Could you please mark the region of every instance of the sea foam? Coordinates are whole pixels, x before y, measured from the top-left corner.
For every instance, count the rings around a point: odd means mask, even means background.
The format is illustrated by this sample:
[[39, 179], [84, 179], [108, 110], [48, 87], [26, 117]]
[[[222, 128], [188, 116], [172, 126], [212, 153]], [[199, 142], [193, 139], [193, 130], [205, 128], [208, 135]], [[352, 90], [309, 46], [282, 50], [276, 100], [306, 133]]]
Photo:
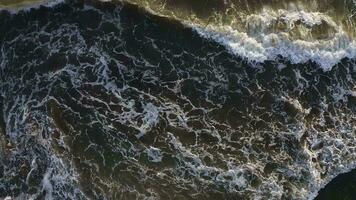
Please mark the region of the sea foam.
[[[274, 60], [280, 56], [289, 60], [294, 64], [301, 64], [311, 61], [316, 63], [325, 71], [329, 71], [344, 58], [348, 58], [352, 59], [356, 57], [356, 41], [343, 28], [325, 13], [315, 12], [308, 12], [301, 10], [288, 10], [280, 9], [278, 10], [264, 9], [259, 13], [253, 13], [242, 18], [244, 18], [240, 23], [240, 29], [225, 23], [219, 24], [213, 23], [205, 24], [198, 21], [181, 19], [178, 17], [172, 17], [180, 21], [185, 25], [194, 30], [204, 38], [211, 39], [223, 45], [231, 53], [253, 62], [261, 63], [268, 60]], [[14, 8], [4, 8], [6, 9], [15, 12], [41, 6], [51, 7], [66, 1], [64, 0], [42, 0], [30, 5], [28, 4]], [[322, 27], [323, 23], [327, 25], [321, 34], [326, 34], [325, 38], [320, 39], [310, 38], [311, 32], [313, 28]], [[173, 16], [166, 16], [148, 7], [146, 10], [152, 14], [170, 18]], [[302, 27], [297, 34], [301, 34], [300, 38], [295, 38], [291, 37], [291, 32]], [[281, 21], [285, 27], [281, 30], [275, 28]], [[97, 0], [100, 2], [112, 2], [112, 0]]]
[[[186, 24], [203, 37], [213, 40], [223, 45], [232, 53], [254, 62], [263, 62], [267, 60], [274, 60], [279, 56], [286, 58], [295, 64], [305, 63], [309, 61], [316, 62], [324, 71], [328, 71], [344, 58], [348, 58], [352, 59], [356, 57], [356, 42], [340, 27], [334, 22], [326, 16], [320, 13], [308, 13], [301, 11], [287, 13], [285, 10], [278, 18], [273, 15], [267, 15], [264, 13], [257, 17], [249, 17], [248, 20], [259, 20], [256, 22], [246, 22], [246, 24], [254, 24], [254, 26], [259, 26], [259, 33], [251, 34], [233, 28], [233, 27], [225, 25], [220, 26], [212, 25], [203, 26], [191, 23]], [[313, 40], [304, 38], [298, 39], [291, 38], [288, 32], [280, 31], [282, 32], [274, 31], [276, 32], [267, 31], [277, 19], [282, 19], [288, 25], [290, 30], [294, 27], [296, 23], [301, 23], [305, 26], [311, 28], [325, 22], [336, 31], [331, 38]]]

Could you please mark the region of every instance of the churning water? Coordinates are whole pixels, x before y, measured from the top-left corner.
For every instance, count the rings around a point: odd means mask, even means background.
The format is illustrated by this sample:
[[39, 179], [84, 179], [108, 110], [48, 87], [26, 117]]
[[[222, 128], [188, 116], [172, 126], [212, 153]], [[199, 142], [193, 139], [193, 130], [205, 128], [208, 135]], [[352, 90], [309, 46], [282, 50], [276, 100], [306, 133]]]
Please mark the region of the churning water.
[[356, 2], [352, 0], [291, 1], [259, 0], [150, 0], [104, 1], [19, 1], [0, 0], [0, 131], [0, 198], [10, 197], [20, 199], [313, 199], [321, 188], [337, 175], [356, 168]]

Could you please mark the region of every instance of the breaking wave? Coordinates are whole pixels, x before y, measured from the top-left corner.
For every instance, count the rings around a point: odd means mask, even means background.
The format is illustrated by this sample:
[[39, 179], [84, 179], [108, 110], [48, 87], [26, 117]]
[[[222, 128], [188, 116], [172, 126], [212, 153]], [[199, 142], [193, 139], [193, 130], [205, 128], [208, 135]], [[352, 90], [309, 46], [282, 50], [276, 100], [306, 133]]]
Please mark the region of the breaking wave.
[[176, 19], [195, 30], [204, 37], [212, 39], [228, 48], [231, 53], [241, 56], [251, 61], [259, 62], [263, 62], [267, 60], [274, 60], [279, 57], [287, 58], [293, 63], [305, 63], [309, 61], [314, 61], [325, 70], [329, 70], [344, 58], [355, 58], [356, 54], [355, 32], [356, 12], [356, 5], [355, 1], [336, 1], [332, 0], [322, 1], [251, 1], [228, 0], [222, 1], [217, 0], [213, 1], [199, 1], [195, 3], [183, 0], [179, 1], [162, 0], [150, 1], [127, 0], [141, 6], [155, 14]]
[[[194, 2], [183, 0], [176, 1], [166, 0], [126, 0], [126, 1], [140, 6], [154, 14], [178, 20], [195, 30], [204, 37], [211, 39], [225, 46], [232, 53], [254, 62], [263, 62], [267, 60], [274, 60], [280, 57], [287, 58], [293, 63], [305, 63], [312, 60], [325, 70], [329, 70], [344, 58], [354, 59], [356, 55], [355, 29], [356, 15], [356, 2], [351, 0], [341, 1], [330, 0], [320, 1], [294, 1], [288, 0], [271, 2], [257, 1], [228, 0], [200, 1]], [[27, 8], [37, 4], [49, 6], [64, 2], [61, 0], [42, 0], [28, 1], [22, 0], [11, 2], [2, 0], [2, 8]], [[116, 2], [109, 0], [97, 0], [103, 2]]]

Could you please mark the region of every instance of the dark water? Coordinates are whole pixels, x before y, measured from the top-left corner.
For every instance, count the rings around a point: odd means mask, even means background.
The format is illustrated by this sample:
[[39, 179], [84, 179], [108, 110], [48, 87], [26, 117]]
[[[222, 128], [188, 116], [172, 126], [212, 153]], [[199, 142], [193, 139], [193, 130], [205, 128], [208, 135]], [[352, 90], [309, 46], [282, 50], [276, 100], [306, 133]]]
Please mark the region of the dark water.
[[339, 176], [334, 179], [324, 188], [319, 192], [319, 194], [315, 200], [332, 200], [336, 199], [349, 200], [356, 199], [356, 169], [355, 169], [351, 171], [351, 172], [339, 175]]
[[356, 138], [356, 60], [344, 59], [329, 71], [325, 71], [312, 61], [302, 64], [292, 64], [286, 59], [281, 58], [261, 63], [250, 62], [228, 52], [225, 47], [211, 40], [203, 38], [194, 31], [173, 20], [152, 15], [137, 7], [128, 4], [72, 3], [59, 4], [52, 8], [40, 8], [14, 14], [4, 11], [0, 12], [0, 86], [1, 120], [0, 198], [9, 196], [20, 199], [268, 199], [306, 199], [311, 197], [336, 174], [355, 166], [356, 154], [355, 144]]

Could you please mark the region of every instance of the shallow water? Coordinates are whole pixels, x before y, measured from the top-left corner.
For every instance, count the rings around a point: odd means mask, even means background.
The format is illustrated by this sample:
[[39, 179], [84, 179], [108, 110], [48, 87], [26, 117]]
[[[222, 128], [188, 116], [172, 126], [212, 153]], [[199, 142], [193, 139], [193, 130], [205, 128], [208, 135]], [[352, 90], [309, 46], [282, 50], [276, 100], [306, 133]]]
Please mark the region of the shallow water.
[[313, 199], [319, 189], [340, 173], [355, 167], [356, 111], [356, 62], [351, 55], [335, 59], [336, 65], [325, 68], [313, 59], [296, 61], [282, 55], [259, 62], [233, 51], [224, 42], [201, 35], [209, 30], [169, 17], [154, 15], [145, 8], [127, 3], [103, 3], [91, 2], [70, 2], [13, 13], [4, 10], [0, 12], [0, 108], [1, 144], [0, 197], [12, 196], [21, 199], [148, 199]]
[[185, 0], [174, 1], [168, 0], [127, 0], [127, 2], [134, 3], [148, 10], [153, 14], [176, 19], [196, 30], [204, 37], [215, 40], [223, 45], [231, 52], [251, 61], [263, 62], [267, 60], [274, 60], [279, 56], [286, 58], [293, 63], [305, 63], [311, 60], [317, 63], [325, 70], [329, 70], [343, 58], [354, 58], [356, 50], [355, 36], [356, 8], [355, 1], [347, 0], [343, 1], [335, 0], [312, 1], [296, 0], [263, 1], [257, 0], [250, 1], [240, 0], [187, 1]]

